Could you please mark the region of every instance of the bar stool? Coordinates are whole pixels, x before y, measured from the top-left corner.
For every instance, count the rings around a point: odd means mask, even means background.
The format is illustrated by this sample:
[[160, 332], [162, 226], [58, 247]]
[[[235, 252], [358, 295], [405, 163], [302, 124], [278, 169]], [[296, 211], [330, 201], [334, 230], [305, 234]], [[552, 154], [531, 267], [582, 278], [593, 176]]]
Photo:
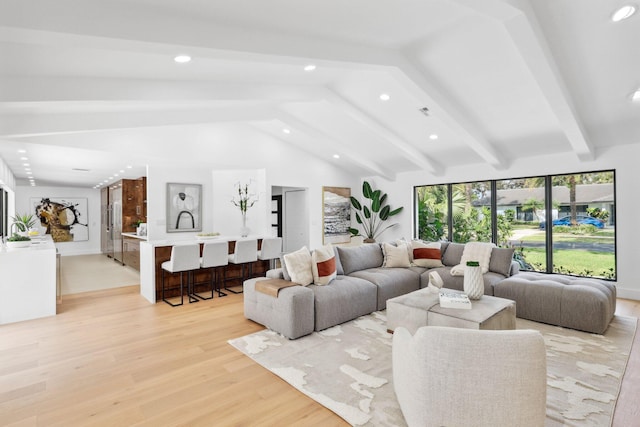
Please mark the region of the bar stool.
[[279, 258], [281, 254], [282, 250], [282, 237], [274, 237], [270, 238], [266, 238], [262, 240], [261, 249], [257, 253], [257, 260], [269, 260], [269, 269], [274, 268], [273, 263], [274, 260]]
[[[214, 297], [214, 285], [219, 297], [228, 295], [220, 290], [219, 279], [219, 267], [228, 265], [228, 242], [224, 241], [219, 242], [205, 243], [203, 247], [202, 257], [200, 259], [200, 269], [209, 269], [211, 272], [210, 284], [211, 284], [211, 297], [204, 297], [195, 292], [194, 295], [203, 300], [207, 300]], [[224, 274], [225, 270], [223, 268], [223, 281], [226, 274]]]
[[[187, 280], [189, 303], [200, 301], [192, 295], [192, 271], [200, 269], [200, 251], [199, 244], [197, 244], [177, 245], [172, 247], [170, 260], [166, 261], [161, 264], [162, 272], [162, 291], [161, 295], [164, 302], [174, 307], [179, 306], [183, 304], [183, 273], [187, 272], [188, 275]], [[173, 274], [180, 273], [180, 296], [181, 300], [179, 304], [174, 304], [165, 298], [165, 271]]]
[[[247, 240], [236, 240], [234, 252], [233, 254], [228, 255], [228, 262], [231, 264], [241, 265], [241, 277], [229, 279], [225, 279], [225, 290], [237, 294], [244, 292], [242, 291], [237, 291], [227, 288], [226, 281], [241, 279], [241, 288], [245, 279], [251, 276], [253, 262], [257, 261], [257, 239], [249, 239]], [[249, 272], [247, 276], [244, 269], [248, 267]]]

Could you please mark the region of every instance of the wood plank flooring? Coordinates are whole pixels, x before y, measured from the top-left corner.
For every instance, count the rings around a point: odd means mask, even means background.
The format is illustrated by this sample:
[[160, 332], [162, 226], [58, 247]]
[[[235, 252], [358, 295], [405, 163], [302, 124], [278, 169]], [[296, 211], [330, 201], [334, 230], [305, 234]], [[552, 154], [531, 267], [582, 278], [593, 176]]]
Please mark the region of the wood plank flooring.
[[[141, 297], [136, 286], [65, 296], [57, 316], [0, 326], [0, 426], [325, 426], [347, 426], [343, 420], [255, 363], [227, 344], [227, 340], [263, 329], [243, 316], [242, 295], [233, 295], [174, 308], [162, 303], [153, 306]], [[636, 336], [631, 362], [623, 383], [614, 421], [615, 426], [636, 426], [640, 418], [636, 399], [640, 392], [640, 345]], [[619, 300], [619, 314], [639, 316], [640, 302]]]

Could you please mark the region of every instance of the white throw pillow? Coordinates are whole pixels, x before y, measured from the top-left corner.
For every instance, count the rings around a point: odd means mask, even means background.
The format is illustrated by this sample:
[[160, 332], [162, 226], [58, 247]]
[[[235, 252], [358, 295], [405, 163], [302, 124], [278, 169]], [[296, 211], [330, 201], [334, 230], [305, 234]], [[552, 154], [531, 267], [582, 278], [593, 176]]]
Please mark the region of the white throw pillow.
[[283, 257], [288, 272], [292, 282], [305, 286], [313, 283], [312, 260], [311, 255], [307, 247], [305, 245], [297, 251], [286, 254]]
[[431, 268], [442, 267], [443, 265], [442, 261], [441, 242], [434, 242], [426, 243], [419, 240], [415, 240], [411, 242], [412, 252], [413, 264], [417, 266]]
[[488, 272], [492, 251], [495, 246], [493, 243], [481, 242], [467, 242], [465, 245], [461, 259], [460, 264], [453, 266], [450, 272], [451, 276], [463, 276], [465, 267], [468, 261], [478, 261], [481, 268], [482, 274], [484, 274]]
[[407, 245], [403, 243], [399, 244], [395, 246], [386, 242], [382, 244], [382, 248], [384, 256], [384, 261], [382, 267], [386, 268], [403, 267], [410, 267], [410, 263], [408, 249]]
[[332, 245], [326, 245], [313, 251], [312, 256], [312, 261], [313, 281], [315, 285], [328, 285], [337, 275], [337, 270], [334, 250]]

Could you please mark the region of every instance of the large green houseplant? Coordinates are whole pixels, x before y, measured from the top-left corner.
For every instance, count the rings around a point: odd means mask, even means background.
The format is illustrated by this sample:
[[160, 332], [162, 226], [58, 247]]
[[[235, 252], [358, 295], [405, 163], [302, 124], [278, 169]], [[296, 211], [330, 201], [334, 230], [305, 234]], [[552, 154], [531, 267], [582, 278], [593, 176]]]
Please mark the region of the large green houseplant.
[[385, 225], [385, 221], [401, 212], [403, 207], [391, 210], [390, 206], [386, 204], [387, 194], [380, 191], [382, 190], [373, 190], [369, 182], [364, 181], [362, 190], [364, 198], [369, 202], [362, 203], [352, 196], [350, 197], [351, 205], [355, 212], [357, 224], [361, 224], [364, 234], [360, 234], [359, 229], [349, 227], [349, 232], [354, 236], [363, 235], [365, 238], [365, 242], [374, 242], [379, 235], [386, 230], [397, 225], [396, 223]]

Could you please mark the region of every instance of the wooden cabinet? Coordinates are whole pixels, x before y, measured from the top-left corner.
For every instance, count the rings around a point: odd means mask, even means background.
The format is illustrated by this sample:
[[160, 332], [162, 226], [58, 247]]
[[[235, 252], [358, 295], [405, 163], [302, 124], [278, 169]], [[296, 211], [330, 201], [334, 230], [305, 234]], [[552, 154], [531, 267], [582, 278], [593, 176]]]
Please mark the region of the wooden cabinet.
[[123, 264], [131, 267], [139, 271], [140, 271], [140, 239], [128, 237], [123, 235]]
[[136, 232], [137, 221], [146, 222], [146, 216], [147, 212], [146, 205], [146, 177], [133, 180], [126, 179], [122, 181], [122, 232]]

